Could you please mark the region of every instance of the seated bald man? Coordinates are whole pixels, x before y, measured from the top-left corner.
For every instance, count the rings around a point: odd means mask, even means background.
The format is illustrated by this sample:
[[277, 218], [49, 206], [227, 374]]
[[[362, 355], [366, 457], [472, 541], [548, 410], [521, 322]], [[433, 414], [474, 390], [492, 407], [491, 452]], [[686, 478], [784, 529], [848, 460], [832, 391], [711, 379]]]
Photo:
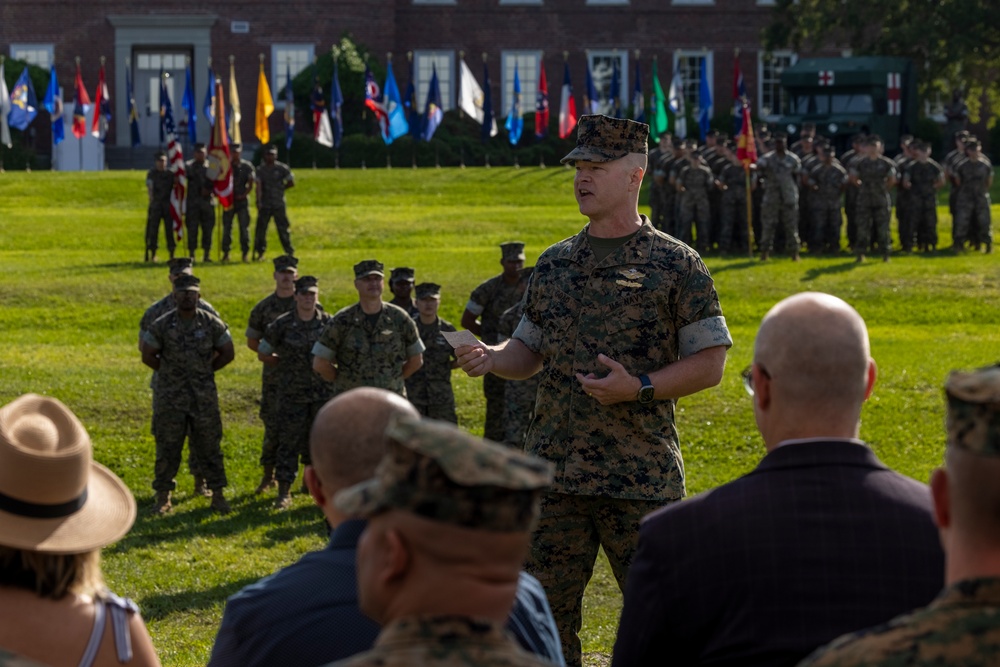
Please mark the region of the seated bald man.
[[822, 293], [801, 293], [779, 302], [763, 319], [755, 342], [753, 363], [744, 374], [767, 454], [754, 471], [732, 482], [648, 515], [641, 528], [637, 554], [630, 568], [613, 660], [614, 667], [661, 664], [735, 666], [794, 665], [817, 647], [842, 634], [885, 621], [905, 611], [928, 603], [943, 585], [943, 555], [933, 521], [929, 487], [888, 469], [859, 437], [861, 409], [874, 387], [876, 371], [863, 318], [842, 299]]
[[[392, 418], [403, 416], [420, 417], [413, 405], [395, 392], [369, 387], [351, 389], [328, 402], [318, 413], [310, 434], [311, 463], [303, 476], [313, 498], [334, 530], [325, 549], [304, 555], [299, 561], [229, 597], [209, 664], [213, 667], [314, 666], [347, 657], [372, 648], [380, 626], [362, 613], [358, 603], [355, 561], [359, 538], [367, 522], [343, 512], [332, 503], [335, 493], [372, 477], [386, 449], [384, 433]], [[555, 623], [542, 587], [532, 576], [522, 573], [518, 582], [516, 602], [506, 625], [522, 647], [558, 665], [564, 664]]]

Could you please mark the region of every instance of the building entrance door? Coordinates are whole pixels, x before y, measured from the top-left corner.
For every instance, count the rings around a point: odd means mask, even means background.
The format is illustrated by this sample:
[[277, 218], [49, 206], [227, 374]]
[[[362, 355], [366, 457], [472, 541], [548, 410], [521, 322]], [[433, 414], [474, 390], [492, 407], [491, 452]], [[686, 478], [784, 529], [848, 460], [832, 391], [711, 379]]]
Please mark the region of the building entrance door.
[[187, 113], [180, 107], [185, 86], [185, 72], [188, 60], [191, 56], [190, 50], [185, 48], [165, 48], [153, 50], [136, 50], [133, 55], [135, 79], [134, 92], [140, 127], [140, 135], [143, 145], [156, 146], [165, 145], [165, 139], [161, 142], [161, 117], [160, 82], [162, 73], [164, 85], [170, 100], [179, 141], [187, 148]]

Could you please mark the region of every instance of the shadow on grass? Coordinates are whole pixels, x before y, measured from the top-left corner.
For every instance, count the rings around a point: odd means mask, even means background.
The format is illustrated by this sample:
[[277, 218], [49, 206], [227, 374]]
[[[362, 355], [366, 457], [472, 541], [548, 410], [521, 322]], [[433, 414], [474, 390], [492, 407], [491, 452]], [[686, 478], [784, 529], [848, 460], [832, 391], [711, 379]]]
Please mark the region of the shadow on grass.
[[136, 601], [141, 607], [143, 615], [146, 621], [152, 621], [165, 619], [178, 612], [189, 612], [209, 608], [217, 605], [246, 586], [260, 580], [256, 577], [246, 577], [238, 580], [224, 583], [202, 590], [187, 590], [168, 593], [150, 595]]
[[851, 260], [835, 264], [819, 267], [812, 268], [805, 272], [801, 280], [803, 282], [811, 282], [825, 275], [840, 274], [867, 266], [875, 265], [873, 261], [863, 264], [858, 264], [853, 258]]
[[762, 264], [757, 259], [750, 259], [748, 258], [742, 261], [733, 261], [728, 264], [710, 269], [712, 275], [714, 275], [728, 271], [748, 269]]
[[327, 532], [321, 511], [311, 501], [283, 512], [276, 512], [273, 507], [274, 494], [257, 495], [252, 492], [228, 497], [233, 512], [223, 517], [210, 510], [210, 499], [199, 495], [181, 494], [175, 497], [173, 510], [165, 516], [154, 515], [150, 512], [153, 502], [152, 496], [138, 497], [139, 513], [136, 522], [128, 535], [106, 551], [110, 553], [125, 553], [135, 548], [167, 545], [178, 542], [186, 542], [200, 534], [217, 538], [246, 533], [260, 527], [270, 528], [265, 531], [262, 546], [273, 546], [301, 536], [317, 535], [325, 538]]

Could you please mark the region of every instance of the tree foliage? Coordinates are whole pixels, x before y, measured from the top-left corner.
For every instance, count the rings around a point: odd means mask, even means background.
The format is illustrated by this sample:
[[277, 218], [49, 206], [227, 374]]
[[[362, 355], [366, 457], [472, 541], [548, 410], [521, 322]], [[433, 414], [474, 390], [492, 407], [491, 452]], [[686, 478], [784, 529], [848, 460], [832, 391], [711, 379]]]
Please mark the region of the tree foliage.
[[767, 49], [821, 50], [833, 46], [850, 49], [857, 55], [888, 55], [909, 57], [915, 61], [920, 93], [924, 99], [934, 99], [939, 93], [945, 102], [949, 99], [952, 90], [961, 90], [965, 95], [972, 120], [991, 115], [989, 109], [1000, 109], [1000, 91], [996, 86], [1000, 65], [1000, 3], [975, 0], [777, 0], [771, 24], [764, 30], [764, 44]]

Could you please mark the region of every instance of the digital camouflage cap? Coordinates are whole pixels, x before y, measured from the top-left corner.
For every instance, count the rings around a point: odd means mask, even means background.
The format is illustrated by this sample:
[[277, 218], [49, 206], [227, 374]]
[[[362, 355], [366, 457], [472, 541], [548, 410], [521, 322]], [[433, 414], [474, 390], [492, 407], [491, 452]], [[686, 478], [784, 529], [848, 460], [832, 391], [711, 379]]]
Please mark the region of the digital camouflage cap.
[[290, 270], [296, 271], [299, 261], [296, 257], [289, 255], [281, 255], [273, 259], [274, 270], [278, 272]]
[[513, 241], [509, 242], [506, 242], [500, 245], [503, 261], [510, 261], [525, 260], [526, 258], [524, 251], [525, 243], [517, 241]]
[[970, 372], [953, 371], [946, 380], [945, 388], [948, 404], [947, 423], [947, 444], [976, 454], [988, 456], [1000, 456], [1000, 364]]
[[174, 282], [174, 291], [200, 291], [200, 279], [192, 275], [186, 274], [181, 274]]
[[377, 260], [372, 259], [370, 260], [364, 260], [354, 265], [353, 270], [354, 268], [355, 279], [359, 279], [372, 274], [377, 274], [384, 277], [384, 265]]
[[415, 269], [411, 267], [395, 267], [390, 274], [390, 283], [394, 283], [398, 281], [408, 281], [413, 282], [415, 279]]
[[441, 286], [435, 283], [429, 282], [425, 282], [415, 286], [415, 295], [418, 300], [430, 298], [440, 298]]
[[308, 275], [298, 278], [294, 283], [295, 290], [297, 293], [306, 292], [318, 292], [318, 280], [315, 276]]
[[648, 144], [649, 128], [647, 124], [626, 119], [595, 114], [581, 116], [578, 126], [578, 145], [560, 161], [565, 164], [577, 161], [607, 162], [619, 159], [630, 153], [648, 154]]
[[392, 421], [386, 431], [387, 450], [372, 479], [341, 491], [334, 499], [338, 509], [351, 516], [366, 518], [393, 509], [405, 511], [427, 519], [469, 528], [498, 532], [523, 532], [529, 530], [537, 519], [541, 492], [552, 483], [552, 464], [531, 455], [467, 434], [451, 424], [434, 420], [403, 417]]
[[193, 270], [193, 259], [189, 257], [176, 257], [168, 260], [169, 273], [174, 276]]

